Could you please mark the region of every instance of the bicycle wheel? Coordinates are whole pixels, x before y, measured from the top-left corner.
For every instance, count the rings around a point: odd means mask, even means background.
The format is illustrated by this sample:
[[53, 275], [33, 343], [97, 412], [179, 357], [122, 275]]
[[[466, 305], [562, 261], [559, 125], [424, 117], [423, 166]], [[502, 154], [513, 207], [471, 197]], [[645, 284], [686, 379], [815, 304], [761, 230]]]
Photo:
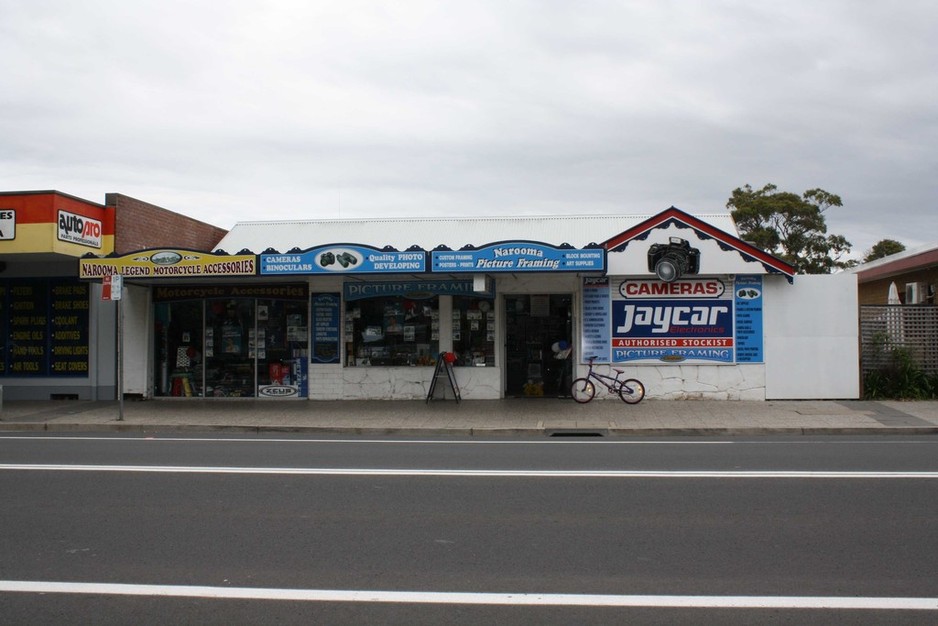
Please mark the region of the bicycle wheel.
[[619, 395], [622, 400], [623, 401], [629, 404], [637, 404], [645, 397], [645, 389], [643, 383], [642, 383], [636, 379], [625, 379], [622, 383], [619, 389]]
[[578, 378], [572, 383], [571, 390], [571, 395], [576, 402], [581, 403], [587, 403], [592, 400], [595, 394], [595, 387], [593, 383], [586, 378]]

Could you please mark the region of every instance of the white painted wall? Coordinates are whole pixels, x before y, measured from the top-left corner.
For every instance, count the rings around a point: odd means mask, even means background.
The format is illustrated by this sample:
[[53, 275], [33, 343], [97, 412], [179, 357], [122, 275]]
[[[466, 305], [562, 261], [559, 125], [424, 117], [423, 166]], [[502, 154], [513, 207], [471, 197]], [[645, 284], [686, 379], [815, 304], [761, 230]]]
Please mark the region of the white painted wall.
[[764, 312], [765, 336], [766, 399], [856, 399], [860, 395], [857, 290], [856, 274], [844, 273], [832, 275], [798, 275], [791, 285], [782, 277], [767, 277], [764, 286], [765, 297]]
[[123, 385], [124, 394], [133, 394], [148, 398], [152, 395], [152, 373], [153, 353], [151, 292], [149, 288], [125, 284], [121, 303], [124, 356], [123, 361], [124, 380]]
[[[424, 400], [428, 394], [435, 367], [344, 367], [337, 365], [321, 365], [315, 364], [310, 366], [309, 381], [309, 400], [351, 400], [358, 399], [381, 400], [389, 399], [400, 400]], [[497, 399], [501, 397], [501, 384], [502, 372], [500, 367], [455, 367], [454, 371], [462, 399]], [[452, 399], [448, 386], [444, 384], [448, 399]]]
[[[765, 400], [765, 366], [761, 364], [717, 365], [667, 365], [620, 363], [612, 365], [594, 364], [594, 371], [602, 374], [615, 376], [615, 369], [622, 370], [621, 378], [636, 378], [644, 384], [647, 398], [675, 400], [702, 399], [711, 400]], [[576, 365], [576, 376], [585, 376], [588, 371], [588, 365]], [[615, 400], [619, 398], [603, 392], [596, 397]]]

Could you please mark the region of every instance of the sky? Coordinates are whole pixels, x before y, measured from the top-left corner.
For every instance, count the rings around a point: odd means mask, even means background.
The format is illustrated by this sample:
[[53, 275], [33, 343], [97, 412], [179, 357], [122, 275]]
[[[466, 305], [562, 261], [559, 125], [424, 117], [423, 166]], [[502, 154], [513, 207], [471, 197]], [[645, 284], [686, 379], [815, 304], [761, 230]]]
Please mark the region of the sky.
[[102, 204], [106, 193], [122, 193], [227, 229], [241, 221], [335, 218], [526, 215], [655, 214], [671, 206], [696, 214], [723, 212], [734, 188], [770, 184], [797, 194], [816, 187], [841, 196], [844, 205], [825, 212], [829, 232], [846, 236], [859, 256], [884, 237], [912, 246], [938, 241], [935, 212], [938, 159], [938, 4], [929, 0], [882, 1], [474, 0], [271, 1], [225, 0], [0, 0], [0, 191], [56, 190]]

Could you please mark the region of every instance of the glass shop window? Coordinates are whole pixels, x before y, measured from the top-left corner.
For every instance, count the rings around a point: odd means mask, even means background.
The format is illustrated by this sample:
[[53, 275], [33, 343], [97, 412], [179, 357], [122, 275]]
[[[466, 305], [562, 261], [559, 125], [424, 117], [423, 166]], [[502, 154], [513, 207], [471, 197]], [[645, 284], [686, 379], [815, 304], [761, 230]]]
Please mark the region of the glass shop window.
[[189, 301], [158, 303], [155, 308], [155, 357], [154, 396], [166, 396], [198, 397], [203, 395], [204, 382], [203, 375], [203, 303], [200, 299]]
[[492, 300], [460, 296], [454, 296], [452, 314], [453, 350], [457, 357], [456, 365], [467, 366], [495, 366], [495, 312]]
[[412, 300], [399, 297], [387, 297], [352, 301], [346, 303], [345, 320], [346, 353], [348, 366], [435, 366], [439, 345], [439, 314], [438, 297], [419, 300]]
[[255, 381], [255, 299], [208, 299], [206, 310], [205, 343], [205, 379], [206, 395], [213, 397], [254, 397]]

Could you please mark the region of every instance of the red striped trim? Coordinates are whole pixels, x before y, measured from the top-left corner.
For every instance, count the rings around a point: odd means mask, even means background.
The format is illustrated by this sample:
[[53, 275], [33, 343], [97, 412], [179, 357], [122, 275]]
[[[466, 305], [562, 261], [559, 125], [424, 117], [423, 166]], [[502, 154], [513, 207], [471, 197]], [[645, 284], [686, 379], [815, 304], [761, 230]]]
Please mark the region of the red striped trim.
[[789, 277], [794, 276], [796, 272], [794, 267], [786, 262], [771, 255], [740, 239], [674, 207], [672, 207], [611, 238], [601, 245], [609, 251], [614, 251], [651, 230], [659, 227], [666, 222], [673, 220], [680, 222], [736, 250], [741, 254], [752, 258]]

